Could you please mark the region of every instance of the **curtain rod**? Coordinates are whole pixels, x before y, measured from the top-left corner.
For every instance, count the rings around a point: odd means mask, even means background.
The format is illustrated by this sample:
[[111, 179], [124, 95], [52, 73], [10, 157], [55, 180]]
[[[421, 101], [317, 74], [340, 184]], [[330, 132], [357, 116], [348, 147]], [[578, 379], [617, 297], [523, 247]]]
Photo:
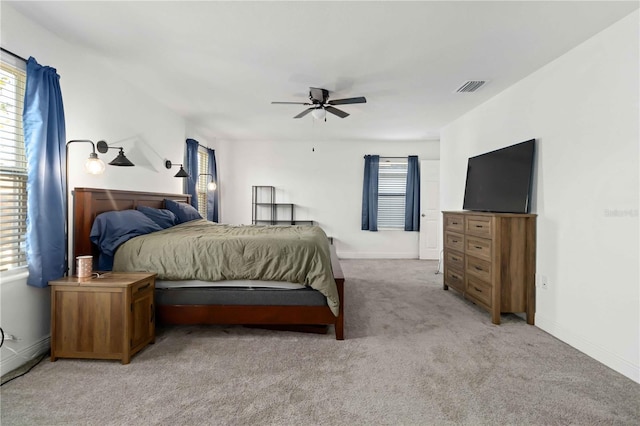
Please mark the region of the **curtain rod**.
[[25, 62], [26, 64], [27, 60], [26, 59], [4, 48], [0, 47], [1, 51], [6, 53], [12, 56]]

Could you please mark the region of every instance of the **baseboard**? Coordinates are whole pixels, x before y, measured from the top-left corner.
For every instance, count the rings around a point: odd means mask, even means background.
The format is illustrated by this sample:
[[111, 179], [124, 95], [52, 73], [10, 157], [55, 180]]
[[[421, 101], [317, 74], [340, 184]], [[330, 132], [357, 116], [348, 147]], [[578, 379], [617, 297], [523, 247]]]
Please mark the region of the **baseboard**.
[[555, 337], [589, 356], [599, 362], [631, 379], [637, 383], [640, 383], [640, 365], [634, 363], [621, 357], [607, 349], [592, 342], [579, 335], [573, 333], [555, 322], [548, 319], [536, 313], [535, 320], [536, 326]]
[[12, 341], [5, 342], [3, 346], [0, 350], [2, 351], [2, 356], [0, 360], [0, 376], [3, 376], [20, 367], [35, 358], [49, 351], [50, 349], [50, 335], [30, 345], [16, 351], [18, 355], [17, 355], [3, 347], [15, 343]]
[[414, 252], [405, 252], [407, 253], [399, 252], [388, 253], [382, 252], [353, 252], [337, 251], [336, 255], [337, 254], [340, 259], [418, 259], [418, 254]]

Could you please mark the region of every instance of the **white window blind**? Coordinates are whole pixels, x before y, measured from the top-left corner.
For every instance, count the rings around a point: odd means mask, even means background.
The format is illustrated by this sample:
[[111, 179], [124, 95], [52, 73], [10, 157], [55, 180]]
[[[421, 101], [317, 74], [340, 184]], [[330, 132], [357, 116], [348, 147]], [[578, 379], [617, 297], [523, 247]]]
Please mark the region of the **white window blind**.
[[212, 176], [204, 175], [208, 173], [209, 165], [209, 160], [206, 149], [199, 147], [198, 150], [198, 171], [197, 188], [196, 188], [198, 199], [198, 210], [202, 217], [206, 219], [207, 209], [207, 186]]
[[26, 81], [25, 65], [21, 60], [9, 64], [3, 57], [0, 61], [0, 254], [0, 272], [26, 266], [26, 228], [27, 206], [27, 172], [22, 119], [23, 104]]
[[408, 163], [407, 159], [391, 158], [380, 157], [378, 183], [378, 228], [393, 228], [404, 229], [405, 219], [405, 205], [406, 193], [407, 171]]

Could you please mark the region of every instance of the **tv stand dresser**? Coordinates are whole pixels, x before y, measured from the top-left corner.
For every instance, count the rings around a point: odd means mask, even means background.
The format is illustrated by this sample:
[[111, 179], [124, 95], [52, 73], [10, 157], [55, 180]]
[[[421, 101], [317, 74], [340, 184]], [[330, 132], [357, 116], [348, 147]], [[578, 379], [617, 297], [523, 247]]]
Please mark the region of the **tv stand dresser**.
[[444, 235], [444, 291], [451, 287], [458, 291], [467, 299], [490, 312], [493, 324], [500, 324], [500, 313], [526, 313], [526, 320], [528, 324], [534, 325], [535, 305], [536, 221], [536, 214], [489, 213], [466, 211], [443, 211]]

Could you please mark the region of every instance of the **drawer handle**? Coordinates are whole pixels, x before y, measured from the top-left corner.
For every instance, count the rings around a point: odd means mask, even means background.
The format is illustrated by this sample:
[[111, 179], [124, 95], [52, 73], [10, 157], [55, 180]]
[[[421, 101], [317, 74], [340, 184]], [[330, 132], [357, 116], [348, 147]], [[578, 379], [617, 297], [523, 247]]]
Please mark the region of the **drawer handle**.
[[453, 278], [458, 279], [461, 277], [459, 277], [455, 274], [452, 273], [451, 276]]
[[474, 288], [477, 292], [481, 292], [483, 291], [474, 286]]
[[478, 246], [473, 246], [477, 249], [482, 250], [483, 248], [484, 247]]
[[452, 256], [451, 259], [454, 261], [459, 261], [460, 259], [456, 257]]
[[483, 228], [483, 226], [481, 225], [475, 225], [476, 228]]
[[479, 271], [482, 271], [483, 270], [482, 267], [476, 266], [474, 268]]
[[457, 240], [452, 240], [453, 244], [454, 243], [460, 242]]
[[146, 285], [142, 286], [137, 289], [137, 292], [139, 292], [149, 287], [151, 283], [147, 283]]
[[458, 225], [458, 222], [452, 222], [452, 225]]

